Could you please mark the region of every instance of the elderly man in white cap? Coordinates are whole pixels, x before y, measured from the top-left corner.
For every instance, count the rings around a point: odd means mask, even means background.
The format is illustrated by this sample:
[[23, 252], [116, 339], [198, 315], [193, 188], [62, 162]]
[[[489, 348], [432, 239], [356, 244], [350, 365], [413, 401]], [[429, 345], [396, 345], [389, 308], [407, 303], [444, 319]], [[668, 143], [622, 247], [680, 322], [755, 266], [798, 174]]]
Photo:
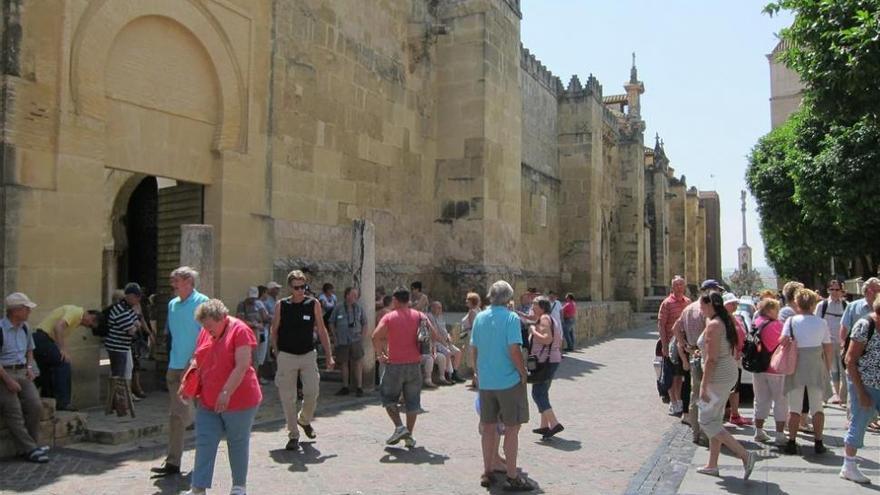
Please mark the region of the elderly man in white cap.
[[0, 414], [11, 433], [19, 453], [30, 462], [44, 463], [50, 461], [47, 453], [48, 447], [39, 447], [41, 402], [38, 391], [34, 384], [35, 372], [33, 351], [34, 347], [33, 334], [27, 324], [31, 311], [36, 305], [24, 293], [16, 292], [5, 297], [5, 316], [0, 322], [0, 379]]

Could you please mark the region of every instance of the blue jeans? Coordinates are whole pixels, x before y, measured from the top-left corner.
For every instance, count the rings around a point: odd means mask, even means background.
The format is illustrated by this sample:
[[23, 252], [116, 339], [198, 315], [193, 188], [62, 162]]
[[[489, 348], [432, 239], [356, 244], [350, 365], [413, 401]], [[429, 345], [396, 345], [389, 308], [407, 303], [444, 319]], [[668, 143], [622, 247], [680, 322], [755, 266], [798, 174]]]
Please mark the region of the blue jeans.
[[562, 323], [563, 329], [563, 334], [567, 350], [573, 350], [575, 345], [574, 328], [577, 321], [573, 318], [568, 319], [564, 319]]
[[552, 383], [554, 375], [558, 368], [559, 363], [548, 363], [550, 368], [549, 374], [549, 378], [547, 381], [533, 384], [531, 394], [533, 400], [537, 406], [540, 413], [542, 413], [547, 410], [552, 409], [549, 399], [549, 389]]
[[880, 412], [880, 389], [875, 388], [862, 384], [874, 405], [869, 408], [863, 407], [859, 402], [859, 397], [852, 382], [848, 383], [848, 391], [851, 404], [851, 419], [848, 431], [844, 437], [844, 442], [846, 446], [852, 447], [858, 449], [864, 447], [864, 438], [867, 425], [874, 417], [877, 412]]
[[249, 454], [249, 443], [252, 424], [258, 408], [218, 413], [199, 406], [196, 412], [195, 424], [196, 434], [196, 444], [195, 463], [192, 475], [192, 488], [211, 488], [216, 456], [219, 443], [224, 433], [227, 439], [228, 454], [232, 476], [232, 486], [246, 486]]

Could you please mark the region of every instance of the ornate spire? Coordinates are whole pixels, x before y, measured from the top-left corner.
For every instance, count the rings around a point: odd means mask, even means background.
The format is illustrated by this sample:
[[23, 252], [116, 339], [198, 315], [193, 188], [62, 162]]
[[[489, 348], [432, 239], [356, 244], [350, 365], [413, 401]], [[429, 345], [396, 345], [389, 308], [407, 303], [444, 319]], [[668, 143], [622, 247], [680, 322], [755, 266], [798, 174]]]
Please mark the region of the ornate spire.
[[638, 79], [638, 71], [636, 65], [636, 55], [634, 51], [632, 54], [632, 66], [631, 70], [630, 83], [632, 84], [636, 84], [639, 82]]

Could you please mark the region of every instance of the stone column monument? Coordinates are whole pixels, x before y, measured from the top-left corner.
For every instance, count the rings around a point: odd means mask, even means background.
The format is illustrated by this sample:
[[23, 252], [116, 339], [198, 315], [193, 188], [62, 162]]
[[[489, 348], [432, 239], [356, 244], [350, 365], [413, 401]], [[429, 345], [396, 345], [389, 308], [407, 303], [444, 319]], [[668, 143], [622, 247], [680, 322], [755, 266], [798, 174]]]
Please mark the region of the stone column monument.
[[[355, 220], [353, 224], [352, 239], [352, 286], [360, 291], [360, 298], [359, 302], [365, 311], [369, 330], [372, 331], [375, 326], [375, 292], [376, 288], [375, 277], [376, 266], [375, 261], [375, 226], [367, 220]], [[364, 347], [364, 390], [373, 390], [375, 382], [375, 352], [373, 348], [371, 339], [367, 338], [363, 343]]]

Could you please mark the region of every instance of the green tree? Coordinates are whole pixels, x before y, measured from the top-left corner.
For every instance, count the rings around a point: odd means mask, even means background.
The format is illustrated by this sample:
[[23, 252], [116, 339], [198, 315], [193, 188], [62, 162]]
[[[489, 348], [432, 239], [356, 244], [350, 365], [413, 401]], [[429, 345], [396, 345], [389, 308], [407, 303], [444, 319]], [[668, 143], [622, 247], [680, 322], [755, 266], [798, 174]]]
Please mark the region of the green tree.
[[760, 217], [760, 226], [768, 261], [780, 277], [812, 282], [816, 276], [824, 278], [830, 255], [817, 240], [819, 233], [812, 222], [807, 221], [800, 206], [795, 201], [797, 170], [810, 167], [811, 156], [796, 145], [803, 122], [802, 115], [796, 114], [790, 120], [761, 139], [750, 154], [746, 178], [748, 187], [756, 200]]
[[798, 74], [806, 86], [802, 108], [789, 122], [761, 139], [750, 155], [747, 182], [758, 203], [768, 259], [781, 276], [807, 281], [826, 276], [831, 255], [838, 259], [838, 272], [848, 276], [875, 275], [880, 257], [880, 243], [872, 241], [880, 223], [874, 203], [880, 195], [880, 180], [877, 163], [880, 158], [880, 48], [880, 0], [778, 0], [767, 5], [765, 11], [772, 15], [783, 9], [795, 12], [795, 21], [780, 33], [786, 44], [780, 59]]

